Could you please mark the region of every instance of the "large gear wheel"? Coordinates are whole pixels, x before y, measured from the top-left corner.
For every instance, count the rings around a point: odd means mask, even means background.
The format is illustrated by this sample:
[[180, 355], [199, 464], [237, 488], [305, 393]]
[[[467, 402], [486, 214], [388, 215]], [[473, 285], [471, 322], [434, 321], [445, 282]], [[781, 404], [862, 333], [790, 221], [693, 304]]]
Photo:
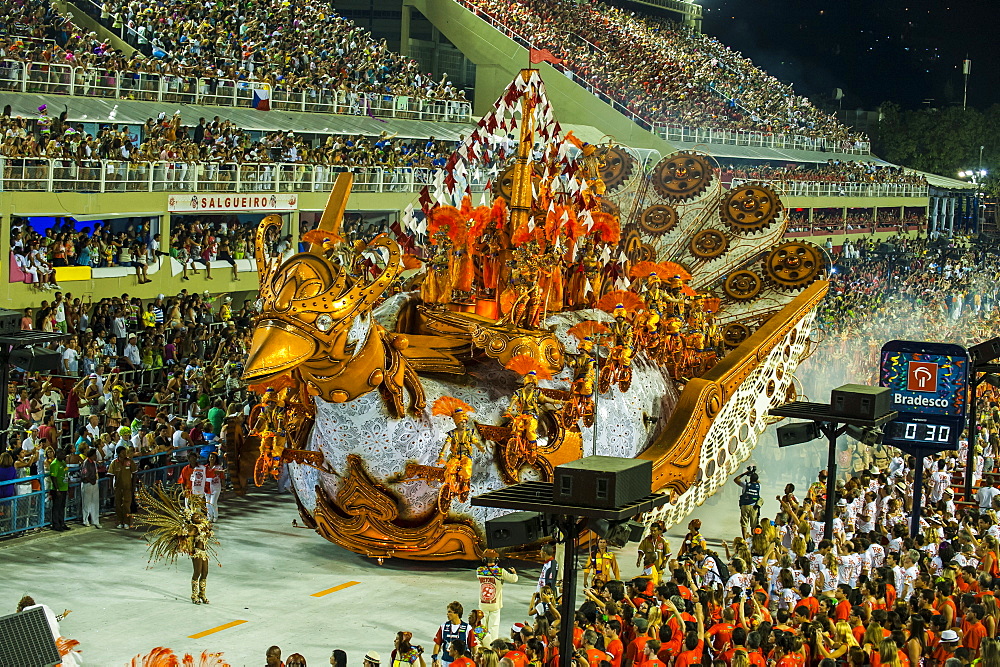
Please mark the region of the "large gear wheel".
[[638, 229], [630, 226], [623, 231], [623, 240], [622, 247], [626, 256], [630, 262], [635, 263], [643, 260], [644, 255], [648, 255], [644, 250], [645, 243]]
[[731, 274], [726, 278], [723, 288], [726, 295], [731, 298], [737, 301], [748, 301], [753, 299], [759, 295], [763, 288], [763, 280], [759, 275], [752, 271], [746, 270], [740, 270]]
[[662, 197], [675, 201], [684, 201], [694, 198], [706, 190], [713, 177], [713, 168], [707, 157], [696, 153], [681, 152], [663, 159], [654, 168], [652, 175], [652, 183], [655, 189]]
[[620, 210], [617, 204], [610, 200], [606, 198], [602, 197], [600, 200], [600, 210], [606, 213], [610, 214], [614, 216], [620, 216]]
[[725, 326], [722, 332], [722, 336], [725, 346], [732, 349], [737, 347], [751, 335], [751, 330], [745, 325], [737, 322], [733, 322]]
[[716, 229], [706, 229], [699, 232], [691, 239], [690, 246], [691, 253], [696, 257], [703, 259], [709, 259], [717, 257], [723, 254], [728, 249], [728, 239], [726, 235], [723, 231]]
[[783, 210], [783, 206], [775, 192], [771, 188], [758, 184], [752, 184], [739, 187], [729, 191], [723, 199], [720, 209], [720, 216], [723, 222], [736, 232], [741, 233], [751, 233], [760, 231], [767, 228], [776, 220]]
[[611, 145], [597, 151], [601, 179], [605, 186], [607, 193], [616, 190], [630, 178], [634, 170], [635, 160], [626, 150], [617, 146]]
[[788, 290], [802, 289], [820, 277], [825, 267], [825, 263], [821, 249], [811, 243], [796, 241], [790, 241], [778, 245], [769, 252], [763, 263], [763, 272], [767, 279], [779, 289]]
[[[500, 172], [493, 184], [493, 195], [504, 198], [509, 203], [511, 199], [513, 192], [514, 173], [515, 165], [511, 164]], [[533, 169], [534, 175], [532, 179], [533, 184], [536, 191], [541, 179], [541, 169], [537, 164], [533, 164]]]
[[678, 215], [676, 211], [673, 207], [666, 205], [653, 205], [646, 208], [642, 213], [640, 217], [640, 225], [644, 232], [651, 235], [656, 235], [668, 233], [675, 227], [678, 221]]

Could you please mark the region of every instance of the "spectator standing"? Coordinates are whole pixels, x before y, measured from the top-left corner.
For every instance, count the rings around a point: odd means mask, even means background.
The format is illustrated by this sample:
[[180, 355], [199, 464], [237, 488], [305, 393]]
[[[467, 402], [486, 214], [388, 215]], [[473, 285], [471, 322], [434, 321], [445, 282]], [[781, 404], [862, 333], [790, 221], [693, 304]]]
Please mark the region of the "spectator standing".
[[59, 447], [55, 453], [55, 457], [49, 466], [49, 476], [52, 480], [52, 491], [51, 526], [54, 531], [64, 531], [69, 529], [65, 522], [66, 501], [68, 493], [68, 467], [66, 461], [66, 451]]
[[2, 484], [18, 478], [18, 471], [14, 464], [14, 458], [10, 451], [0, 453], [0, 499], [13, 497], [16, 493], [16, 485], [12, 483], [8, 484]]
[[[751, 466], [744, 472], [734, 478], [733, 482], [742, 489], [739, 499], [741, 528], [744, 539], [748, 539], [753, 527], [758, 523], [758, 513], [761, 502], [759, 478], [755, 467]], [[749, 479], [745, 482], [741, 481], [745, 476]]]
[[447, 605], [447, 622], [439, 627], [434, 640], [435, 647], [432, 655], [433, 667], [447, 666], [451, 665], [454, 658], [451, 652], [451, 647], [454, 642], [458, 641], [462, 642], [462, 648], [475, 645], [475, 640], [471, 628], [468, 623], [462, 620], [464, 609], [462, 604], [456, 600]]
[[206, 467], [206, 480], [205, 487], [207, 511], [207, 517], [210, 521], [214, 522], [218, 520], [218, 500], [222, 489], [224, 477], [224, 470], [218, 452], [211, 452], [208, 456]]
[[99, 509], [99, 471], [97, 461], [97, 451], [92, 447], [88, 447], [81, 468], [82, 512], [82, 522], [84, 526], [91, 525], [96, 528], [100, 528]]
[[109, 467], [108, 474], [114, 478], [113, 489], [117, 522], [117, 527], [123, 529], [129, 529], [129, 515], [133, 498], [133, 478], [137, 468], [135, 461], [128, 456], [126, 447], [120, 446], [116, 450], [116, 457]]

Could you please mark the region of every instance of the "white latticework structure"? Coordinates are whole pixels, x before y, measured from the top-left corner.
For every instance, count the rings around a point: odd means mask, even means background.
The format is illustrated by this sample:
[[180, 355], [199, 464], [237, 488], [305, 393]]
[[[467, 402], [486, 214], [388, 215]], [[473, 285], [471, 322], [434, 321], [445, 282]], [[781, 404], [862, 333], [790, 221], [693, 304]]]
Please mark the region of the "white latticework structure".
[[767, 424], [768, 411], [786, 401], [786, 393], [793, 381], [794, 372], [799, 362], [804, 358], [815, 315], [814, 310], [797, 323], [739, 387], [722, 408], [710, 427], [702, 446], [700, 461], [700, 481], [674, 501], [644, 515], [645, 524], [660, 519], [669, 527], [682, 521], [695, 507], [700, 505], [726, 483], [728, 479], [749, 458]]

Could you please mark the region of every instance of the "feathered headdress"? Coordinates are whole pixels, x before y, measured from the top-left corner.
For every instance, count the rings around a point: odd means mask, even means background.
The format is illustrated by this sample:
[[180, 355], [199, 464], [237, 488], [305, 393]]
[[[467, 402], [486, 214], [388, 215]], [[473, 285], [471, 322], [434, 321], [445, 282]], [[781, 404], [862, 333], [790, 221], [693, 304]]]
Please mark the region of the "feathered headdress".
[[413, 255], [409, 254], [404, 254], [402, 258], [402, 266], [404, 270], [419, 269], [422, 265], [422, 261]]
[[592, 337], [597, 334], [605, 334], [610, 333], [610, 329], [604, 324], [594, 320], [589, 320], [579, 323], [568, 329], [568, 333], [580, 340], [588, 337]]
[[128, 667], [231, 667], [222, 657], [222, 653], [211, 653], [204, 650], [198, 659], [189, 654], [178, 655], [173, 649], [162, 647], [157, 647], [144, 656], [135, 656]]
[[438, 206], [431, 210], [428, 221], [428, 234], [433, 243], [437, 233], [443, 231], [455, 245], [463, 245], [466, 240], [467, 228], [465, 224], [465, 219], [461, 211], [453, 206]]
[[721, 304], [721, 299], [717, 297], [709, 297], [704, 300], [703, 304], [703, 308], [704, 312], [718, 312], [719, 308]]
[[665, 261], [660, 263], [659, 266], [658, 275], [663, 279], [670, 278], [677, 276], [684, 280], [691, 280], [692, 276], [688, 271], [678, 264], [674, 262]]
[[615, 290], [604, 295], [596, 302], [596, 307], [608, 313], [612, 313], [620, 306], [625, 308], [628, 312], [632, 313], [644, 310], [647, 307], [643, 299], [633, 292], [624, 290]]
[[620, 222], [618, 217], [603, 211], [592, 211], [591, 214], [594, 224], [592, 232], [604, 243], [618, 243], [620, 239]]
[[666, 276], [662, 273], [663, 269], [662, 265], [649, 261], [639, 261], [633, 265], [629, 272], [630, 277], [635, 278], [647, 278], [654, 275], [662, 279]]
[[[176, 486], [168, 490], [159, 484], [153, 486], [141, 486], [136, 493], [140, 512], [136, 515], [137, 523], [148, 527], [146, 537], [150, 560], [166, 560], [171, 563], [175, 562], [178, 556], [190, 556], [192, 549], [190, 530], [191, 526], [198, 525], [193, 519], [195, 513], [201, 513], [203, 517], [207, 515], [205, 496], [192, 495], [185, 498], [185, 489], [181, 486]], [[211, 527], [201, 528], [204, 539], [204, 548], [210, 558], [216, 558]]]
[[692, 297], [697, 296], [697, 291], [685, 284], [681, 287], [681, 292], [683, 295]]
[[506, 225], [508, 214], [506, 200], [501, 197], [497, 197], [494, 202], [490, 212], [490, 223], [497, 229], [501, 229]]
[[268, 392], [279, 392], [284, 389], [289, 387], [296, 386], [296, 382], [290, 373], [285, 373], [275, 378], [273, 378], [264, 383], [253, 384], [246, 387], [250, 392], [263, 395]]
[[543, 367], [531, 356], [522, 354], [514, 356], [505, 367], [523, 376], [533, 375], [536, 379], [543, 380], [551, 379], [552, 375], [548, 370]]
[[434, 403], [432, 409], [432, 415], [442, 415], [451, 417], [457, 412], [464, 412], [468, 413], [475, 412], [474, 408], [463, 401], [454, 397], [445, 395], [437, 399]]
[[307, 243], [320, 245], [324, 245], [325, 242], [340, 243], [345, 240], [343, 237], [329, 230], [314, 229], [307, 232], [302, 236], [302, 240]]

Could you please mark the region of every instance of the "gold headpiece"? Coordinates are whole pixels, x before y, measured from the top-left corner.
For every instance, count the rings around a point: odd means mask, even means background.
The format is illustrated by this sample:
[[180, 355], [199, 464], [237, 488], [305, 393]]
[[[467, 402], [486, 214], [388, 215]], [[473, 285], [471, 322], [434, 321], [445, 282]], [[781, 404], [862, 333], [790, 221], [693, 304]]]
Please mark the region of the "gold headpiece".
[[281, 224], [278, 216], [267, 216], [258, 229], [257, 239], [261, 308], [244, 377], [256, 382], [294, 367], [321, 352], [332, 360], [344, 360], [352, 357], [353, 351], [348, 349], [348, 333], [358, 316], [368, 316], [375, 302], [401, 271], [402, 253], [397, 243], [384, 233], [367, 245], [366, 250], [384, 248], [388, 254], [388, 260], [382, 272], [372, 282], [364, 282], [322, 256], [314, 245], [310, 250], [293, 256], [276, 268], [268, 264], [261, 250], [267, 230]]

